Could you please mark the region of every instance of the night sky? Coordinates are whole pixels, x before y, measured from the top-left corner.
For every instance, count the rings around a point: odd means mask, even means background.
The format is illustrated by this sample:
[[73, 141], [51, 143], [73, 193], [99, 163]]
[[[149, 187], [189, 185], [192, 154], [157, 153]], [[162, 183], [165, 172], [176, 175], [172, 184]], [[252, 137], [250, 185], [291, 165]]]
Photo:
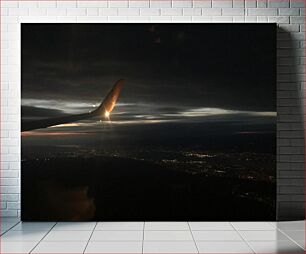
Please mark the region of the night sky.
[[98, 106], [117, 79], [125, 78], [126, 82], [115, 108], [111, 115], [111, 122], [103, 123], [95, 119], [24, 133], [24, 144], [52, 144], [54, 135], [69, 138], [58, 142], [73, 144], [90, 143], [90, 139], [79, 141], [84, 135], [89, 136], [96, 146], [96, 136], [103, 142], [120, 143], [124, 142], [138, 144], [156, 142], [167, 142], [166, 137], [172, 137], [171, 142], [179, 137], [192, 133], [194, 142], [212, 133], [275, 132], [276, 107], [275, 46], [275, 25], [271, 24], [22, 24], [22, 120], [27, 120], [88, 112]]

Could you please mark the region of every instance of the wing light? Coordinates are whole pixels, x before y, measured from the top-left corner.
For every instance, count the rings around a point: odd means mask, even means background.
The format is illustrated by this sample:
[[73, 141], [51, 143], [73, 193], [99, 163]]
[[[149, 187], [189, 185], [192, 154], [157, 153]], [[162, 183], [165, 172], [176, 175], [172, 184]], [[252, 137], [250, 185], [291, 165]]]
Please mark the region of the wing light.
[[109, 118], [110, 114], [110, 112], [106, 111], [105, 112], [105, 117], [108, 118]]

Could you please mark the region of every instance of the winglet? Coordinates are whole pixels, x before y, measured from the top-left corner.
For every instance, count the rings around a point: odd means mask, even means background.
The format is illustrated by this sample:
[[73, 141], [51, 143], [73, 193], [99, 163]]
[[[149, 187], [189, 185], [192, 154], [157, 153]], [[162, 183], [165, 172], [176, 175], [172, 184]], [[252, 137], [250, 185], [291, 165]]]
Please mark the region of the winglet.
[[115, 106], [115, 105], [125, 81], [124, 79], [119, 79], [121, 80], [118, 80], [97, 109], [91, 112], [91, 114], [96, 115], [100, 115], [100, 116], [108, 118], [109, 113], [112, 111]]

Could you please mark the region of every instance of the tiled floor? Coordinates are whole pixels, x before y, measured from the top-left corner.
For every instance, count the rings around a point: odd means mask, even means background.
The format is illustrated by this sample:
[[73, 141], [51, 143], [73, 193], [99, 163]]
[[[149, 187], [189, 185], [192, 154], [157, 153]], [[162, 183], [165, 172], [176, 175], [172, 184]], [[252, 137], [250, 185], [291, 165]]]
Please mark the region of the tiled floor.
[[239, 253], [305, 253], [305, 221], [277, 222], [108, 222], [52, 223], [48, 222], [44, 223], [19, 222], [17, 219], [1, 218], [1, 253], [125, 253]]

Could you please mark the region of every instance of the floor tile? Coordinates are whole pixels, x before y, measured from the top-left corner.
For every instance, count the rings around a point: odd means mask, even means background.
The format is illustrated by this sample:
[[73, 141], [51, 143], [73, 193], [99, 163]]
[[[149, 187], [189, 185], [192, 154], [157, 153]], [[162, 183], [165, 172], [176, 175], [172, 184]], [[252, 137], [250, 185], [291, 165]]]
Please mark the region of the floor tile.
[[15, 220], [14, 222], [1, 222], [0, 226], [1, 232], [1, 234], [9, 230], [19, 223], [19, 222]]
[[252, 242], [248, 242], [253, 249], [254, 249], [256, 253], [288, 253], [286, 254], [292, 253], [290, 254], [299, 253], [304, 253], [304, 250], [292, 242], [290, 241], [266, 241], [258, 242], [260, 241], [254, 242], [250, 241]]
[[271, 230], [275, 230], [275, 228], [271, 223], [267, 222], [233, 222], [231, 223], [236, 230]]
[[276, 227], [282, 230], [304, 230], [305, 232], [305, 221], [285, 221], [283, 222], [275, 222]]
[[145, 230], [188, 230], [188, 231], [190, 230], [189, 226], [187, 222], [145, 222]]
[[203, 231], [210, 230], [216, 230], [223, 231], [221, 230], [229, 231], [233, 231], [235, 230], [229, 222], [189, 222], [189, 223], [191, 230], [205, 230]]
[[84, 250], [86, 246], [87, 242], [40, 242], [36, 248], [34, 249], [32, 253], [83, 253]]
[[47, 231], [42, 232], [38, 231], [12, 231], [10, 230], [2, 236], [1, 237], [1, 241], [14, 242], [29, 242], [40, 241], [47, 233]]
[[305, 231], [303, 230], [293, 230], [289, 231], [289, 230], [287, 231], [283, 231], [285, 235], [289, 236], [289, 237], [303, 248], [305, 249]]
[[244, 242], [243, 241], [239, 242], [208, 242], [204, 241], [206, 242], [197, 242], [197, 246], [199, 250], [200, 253], [253, 253], [252, 249]]
[[91, 241], [142, 241], [143, 239], [143, 231], [94, 231], [90, 240]]
[[114, 242], [89, 242], [89, 243], [86, 249], [85, 253], [134, 253], [142, 253], [142, 242], [116, 242], [112, 241]]
[[185, 242], [175, 241], [177, 242], [144, 242], [143, 251], [143, 253], [176, 253], [174, 254], [181, 253], [186, 253], [190, 254], [194, 253], [198, 253], [196, 247], [195, 243], [191, 241]]
[[88, 231], [93, 230], [96, 224], [96, 222], [58, 222], [54, 227], [52, 230], [59, 231], [72, 231], [74, 230], [79, 231], [83, 230]]
[[164, 231], [145, 231], [144, 234], [144, 240], [147, 241], [193, 241], [193, 239], [190, 231], [166, 231], [162, 230]]
[[144, 222], [99, 222], [96, 227], [95, 230], [135, 230], [142, 231], [144, 226]]
[[21, 230], [28, 231], [47, 231], [51, 229], [51, 228], [56, 224], [52, 222], [21, 222], [12, 228], [13, 231], [23, 231]]
[[0, 253], [28, 253], [35, 247], [38, 242], [34, 241], [36, 242], [1, 242], [1, 249]]
[[69, 241], [73, 242], [84, 241], [88, 241], [92, 232], [93, 231], [77, 231], [73, 230], [75, 231], [50, 231], [43, 240], [44, 241], [52, 241], [56, 242]]
[[277, 230], [273, 230], [275, 231], [239, 231], [239, 232], [243, 238], [247, 241], [277, 241], [288, 240], [288, 238], [282, 233]]
[[243, 241], [242, 239], [236, 231], [192, 231], [193, 236], [196, 242], [197, 241]]

